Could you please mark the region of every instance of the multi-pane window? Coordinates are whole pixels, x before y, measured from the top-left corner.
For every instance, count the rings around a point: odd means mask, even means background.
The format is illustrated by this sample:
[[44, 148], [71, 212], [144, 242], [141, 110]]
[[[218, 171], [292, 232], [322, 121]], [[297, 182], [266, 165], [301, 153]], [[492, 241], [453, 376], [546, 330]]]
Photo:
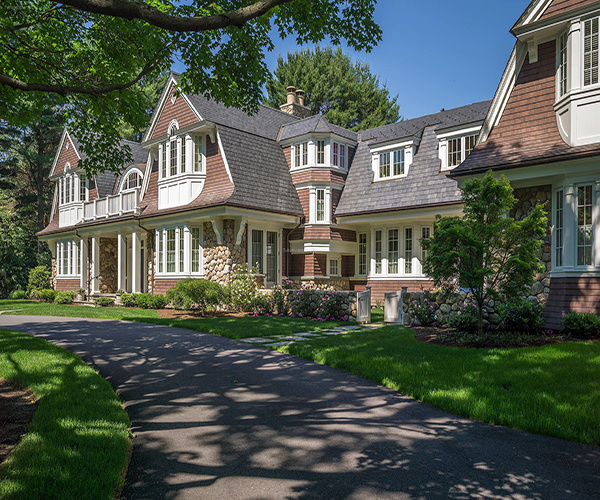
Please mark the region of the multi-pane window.
[[161, 166], [161, 177], [164, 178], [167, 176], [167, 164], [166, 157], [167, 143], [166, 143], [162, 145]]
[[159, 229], [157, 237], [157, 247], [158, 273], [162, 273], [164, 269], [163, 265], [164, 247], [164, 238], [163, 231]]
[[78, 266], [78, 257], [79, 247], [78, 242], [72, 241], [57, 242], [57, 275], [67, 275], [72, 276], [80, 274]]
[[180, 147], [181, 147], [180, 162], [181, 168], [180, 166], [181, 172], [181, 173], [185, 173], [186, 171], [186, 138], [182, 136]]
[[556, 267], [563, 267], [564, 230], [564, 194], [563, 190], [556, 191], [555, 232], [555, 263]]
[[335, 143], [334, 141], [333, 146], [333, 165], [335, 166], [339, 166], [340, 162], [339, 151], [339, 143]]
[[411, 227], [405, 228], [404, 249], [405, 274], [412, 274], [412, 269], [413, 247], [413, 231]]
[[577, 265], [584, 266], [588, 266], [592, 264], [592, 211], [593, 207], [592, 196], [592, 185], [586, 185], [577, 187]]
[[[421, 243], [425, 240], [429, 239], [431, 235], [431, 228], [429, 227], [423, 227], [422, 230], [422, 236]], [[428, 253], [421, 244], [421, 261], [424, 262], [426, 261]]]
[[404, 175], [405, 171], [405, 152], [402, 148], [402, 150], [397, 150], [393, 152], [393, 176], [399, 176]]
[[381, 230], [377, 230], [375, 233], [375, 274], [382, 274], [382, 246], [383, 248], [382, 234], [383, 234]]
[[191, 271], [193, 273], [199, 273], [201, 268], [200, 269], [201, 251], [201, 228], [195, 227], [191, 229]]
[[170, 143], [170, 175], [173, 176], [177, 174], [177, 141], [175, 140], [171, 140]]
[[316, 222], [325, 222], [325, 189], [316, 189]]
[[193, 140], [194, 146], [194, 172], [203, 172], [202, 143], [202, 136], [194, 136]]
[[166, 273], [175, 273], [176, 257], [176, 233], [175, 229], [168, 229], [166, 232]]
[[472, 152], [475, 147], [476, 144], [478, 139], [478, 134], [473, 134], [465, 137], [464, 138], [464, 158], [466, 159]]
[[399, 243], [399, 233], [398, 229], [388, 229], [388, 250], [387, 254], [388, 262], [388, 274], [398, 274]]
[[123, 190], [125, 190], [137, 188], [141, 186], [141, 183], [142, 179], [138, 172], [136, 171], [132, 171], [127, 177], [123, 185]]
[[462, 138], [456, 138], [448, 140], [448, 167], [454, 167], [459, 165], [462, 161]]
[[559, 95], [561, 96], [565, 95], [568, 89], [568, 78], [567, 80], [568, 62], [567, 58], [568, 50], [568, 33], [564, 33], [559, 40], [559, 69], [558, 73], [559, 83]]
[[340, 143], [339, 148], [339, 165], [335, 165], [338, 166], [344, 169], [346, 168], [346, 146]]
[[599, 82], [598, 74], [599, 66], [599, 19], [598, 17], [585, 21], [584, 26], [584, 85], [586, 86], [596, 84]]
[[87, 201], [87, 180], [85, 176], [86, 175], [80, 175], [80, 192], [79, 197], [80, 195], [80, 201]]
[[302, 165], [304, 166], [308, 164], [308, 142], [304, 142], [303, 144], [302, 142]]
[[178, 230], [179, 234], [179, 272], [184, 272], [185, 254], [185, 232], [183, 227]]
[[360, 233], [358, 236], [358, 275], [367, 275], [367, 233]]
[[257, 266], [260, 273], [264, 272], [263, 271], [263, 230], [252, 230], [251, 257], [251, 267]]
[[324, 164], [325, 162], [325, 141], [323, 140], [317, 140], [316, 144], [317, 164]]
[[329, 264], [330, 264], [329, 269], [329, 275], [332, 276], [338, 276], [340, 275], [339, 266], [339, 259], [330, 259]]
[[390, 164], [390, 152], [384, 152], [379, 154], [379, 177], [382, 178], [390, 177], [391, 173]]
[[304, 143], [299, 143], [294, 146], [294, 167], [298, 168], [299, 167], [306, 166], [308, 163], [308, 142], [302, 142]]

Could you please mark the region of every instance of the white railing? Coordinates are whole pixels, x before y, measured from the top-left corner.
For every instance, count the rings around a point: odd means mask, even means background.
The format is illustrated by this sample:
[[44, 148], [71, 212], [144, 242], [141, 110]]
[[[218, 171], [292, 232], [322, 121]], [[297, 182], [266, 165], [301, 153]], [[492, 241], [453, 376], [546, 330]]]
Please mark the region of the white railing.
[[84, 220], [88, 221], [134, 213], [138, 213], [139, 209], [140, 195], [140, 188], [135, 189], [88, 202], [84, 202]]

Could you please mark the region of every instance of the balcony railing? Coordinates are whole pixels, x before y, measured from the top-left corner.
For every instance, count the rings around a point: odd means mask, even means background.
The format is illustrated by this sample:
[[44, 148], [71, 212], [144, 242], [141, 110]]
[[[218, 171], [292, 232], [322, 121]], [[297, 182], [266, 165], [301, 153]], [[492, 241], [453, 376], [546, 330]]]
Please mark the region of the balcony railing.
[[85, 202], [77, 202], [64, 205], [59, 207], [59, 227], [65, 227], [77, 224], [82, 221], [87, 222], [130, 214], [139, 213], [140, 197], [140, 187], [135, 189], [123, 192], [103, 198]]

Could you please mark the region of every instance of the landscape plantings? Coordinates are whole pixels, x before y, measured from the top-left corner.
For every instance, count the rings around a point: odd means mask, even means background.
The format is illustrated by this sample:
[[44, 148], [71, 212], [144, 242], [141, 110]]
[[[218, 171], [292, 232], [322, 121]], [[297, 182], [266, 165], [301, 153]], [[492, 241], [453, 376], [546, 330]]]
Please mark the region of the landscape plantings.
[[[462, 333], [474, 333], [479, 330], [479, 312], [477, 306], [471, 302], [465, 302], [456, 313], [451, 316], [448, 321], [449, 326]], [[478, 332], [481, 334], [484, 332]]]
[[499, 306], [502, 329], [507, 332], [529, 335], [535, 335], [540, 333], [544, 324], [543, 307], [540, 303], [522, 298], [513, 300], [505, 304]]
[[[169, 301], [164, 295], [147, 293], [138, 293], [129, 295], [128, 299], [126, 303], [124, 298], [125, 294], [121, 295], [121, 300], [125, 306], [130, 307], [138, 307], [144, 309], [162, 309], [166, 306]], [[130, 297], [134, 300], [129, 300]], [[128, 305], [132, 303], [133, 301], [133, 305]]]
[[399, 391], [419, 400], [455, 414], [489, 423], [600, 446], [600, 344], [591, 342], [571, 342], [530, 348], [508, 349], [473, 349], [442, 346], [417, 341], [412, 330], [390, 326], [372, 332], [330, 337], [322, 340], [311, 340], [278, 347], [282, 351], [356, 374]]
[[436, 310], [435, 305], [429, 293], [418, 299], [414, 300], [409, 303], [408, 311], [411, 319], [415, 324], [422, 326], [434, 326], [436, 323]]
[[22, 290], [15, 290], [9, 294], [9, 300], [21, 300], [26, 299], [28, 298], [28, 294], [26, 291]]
[[562, 323], [564, 329], [564, 333], [575, 338], [589, 339], [600, 338], [600, 319], [597, 315], [590, 313], [579, 313], [573, 312], [568, 314], [563, 318]]
[[38, 266], [31, 269], [29, 273], [29, 278], [27, 290], [30, 293], [35, 290], [50, 289], [50, 282], [51, 274], [49, 270], [44, 266]]
[[228, 294], [230, 305], [234, 310], [244, 312], [252, 312], [252, 303], [256, 296], [260, 293], [256, 277], [259, 271], [257, 267], [250, 269], [245, 265], [239, 267], [228, 286]]
[[99, 297], [94, 300], [94, 302], [97, 306], [104, 307], [110, 307], [114, 305], [114, 299], [112, 299], [108, 297]]
[[54, 302], [58, 304], [72, 304], [75, 299], [75, 292], [71, 291], [60, 291], [55, 293]]
[[35, 298], [41, 301], [46, 302], [53, 302], [56, 296], [56, 291], [52, 289], [34, 289], [31, 293], [31, 298]]
[[23, 333], [0, 330], [0, 377], [31, 389], [38, 399], [38, 407], [28, 432], [0, 468], [0, 497], [6, 500], [42, 499], [114, 499], [118, 494], [124, 477], [130, 445], [129, 420], [110, 384], [73, 354], [41, 339]]
[[222, 286], [218, 283], [209, 280], [188, 278], [180, 281], [166, 293], [166, 302], [172, 302], [175, 308], [187, 310], [195, 308], [201, 313], [215, 309], [225, 301], [226, 296]]

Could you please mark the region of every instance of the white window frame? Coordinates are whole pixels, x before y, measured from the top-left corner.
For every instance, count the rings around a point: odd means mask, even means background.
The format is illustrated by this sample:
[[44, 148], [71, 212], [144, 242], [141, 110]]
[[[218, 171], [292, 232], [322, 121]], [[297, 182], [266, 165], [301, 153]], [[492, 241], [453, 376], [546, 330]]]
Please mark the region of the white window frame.
[[[596, 210], [596, 202], [595, 183], [592, 182], [578, 183], [574, 187], [574, 201], [575, 205], [574, 222], [575, 248], [574, 263], [576, 268], [581, 269], [590, 269], [594, 268], [595, 260], [595, 240], [596, 230], [595, 226], [597, 222], [597, 218], [595, 214]], [[589, 250], [590, 254], [590, 264], [579, 264], [579, 248], [586, 247], [588, 245], [579, 245], [579, 227], [580, 227], [578, 218], [579, 206], [579, 189], [589, 187], [591, 191], [590, 210], [590, 226], [591, 230]]]
[[292, 157], [292, 163], [294, 169], [298, 169], [307, 167], [310, 163], [310, 151], [312, 142], [307, 140], [293, 144]]
[[252, 262], [252, 245], [253, 231], [262, 232], [261, 248], [262, 256], [262, 266], [263, 268], [261, 274], [265, 276], [265, 281], [267, 278], [267, 270], [268, 262], [267, 245], [268, 237], [267, 233], [272, 232], [277, 234], [277, 253], [276, 260], [277, 272], [275, 284], [281, 283], [283, 259], [283, 233], [281, 228], [273, 225], [258, 225], [248, 224], [247, 231], [248, 239], [247, 252], [247, 261], [248, 269], [251, 269], [257, 264]]
[[[206, 134], [199, 135], [197, 134], [192, 137], [192, 142], [191, 147], [193, 150], [192, 157], [193, 155], [193, 164], [192, 169], [193, 173], [205, 174], [206, 168]], [[198, 162], [200, 167], [198, 170]]]
[[[64, 279], [69, 278], [80, 278], [81, 272], [79, 260], [80, 260], [80, 247], [79, 242], [72, 239], [65, 240], [59, 240], [56, 244], [56, 263], [57, 277]], [[65, 270], [65, 259], [66, 261], [66, 273]]]
[[560, 99], [568, 93], [570, 89], [570, 81], [569, 74], [570, 68], [569, 59], [570, 55], [569, 46], [569, 31], [567, 31], [558, 36], [557, 53], [557, 73], [556, 77], [557, 87], [557, 98]]
[[[203, 223], [196, 223], [194, 224], [176, 225], [157, 228], [155, 232], [156, 250], [156, 275], [159, 277], [187, 277], [189, 276], [200, 277], [204, 275], [204, 267], [203, 263], [204, 253], [204, 246]], [[199, 271], [192, 271], [192, 229], [199, 229]], [[173, 270], [169, 271], [167, 265], [168, 260], [167, 251], [167, 235], [170, 230], [174, 231], [175, 244], [174, 255], [174, 263]]]
[[[586, 30], [589, 22], [593, 26], [595, 20], [596, 28], [596, 32], [595, 34], [598, 44], [600, 44], [600, 17], [596, 16], [582, 20], [582, 30], [581, 34], [582, 46], [582, 88], [588, 88], [600, 84], [600, 46], [594, 51], [591, 51], [591, 57], [593, 61], [594, 52], [596, 57], [596, 65], [590, 67], [589, 71], [592, 73], [591, 80], [593, 80], [593, 70], [596, 69], [596, 76], [595, 81], [590, 81], [590, 83], [586, 83], [586, 72], [588, 71], [586, 68], [586, 40], [587, 42]], [[593, 38], [593, 33], [588, 36]]]
[[[358, 232], [357, 237], [357, 243], [358, 247], [357, 256], [357, 263], [356, 274], [359, 276], [367, 276], [369, 273], [369, 251], [368, 253], [369, 245], [368, 232]], [[361, 251], [361, 237], [364, 236], [364, 254]], [[361, 258], [364, 255], [364, 272], [362, 271], [361, 266]]]
[[[415, 274], [415, 265], [414, 261], [416, 252], [415, 243], [415, 234], [413, 226], [405, 226], [402, 228], [403, 232], [402, 242], [403, 244], [402, 256], [403, 258], [403, 275], [410, 276]], [[407, 245], [409, 240], [407, 236], [407, 231], [411, 230], [411, 234], [410, 243], [411, 241], [410, 259], [407, 259]], [[410, 265], [410, 272], [406, 271]]]
[[[309, 224], [320, 225], [330, 225], [332, 222], [332, 190], [331, 186], [318, 185], [309, 187]], [[317, 200], [319, 191], [324, 193], [324, 216], [323, 220], [318, 220]]]
[[[414, 141], [406, 143], [396, 144], [372, 149], [372, 162], [373, 180], [376, 182], [382, 182], [392, 180], [401, 179], [407, 177], [412, 163], [416, 145]], [[381, 168], [381, 155], [389, 155], [389, 175], [382, 175]], [[395, 175], [394, 168], [396, 154], [401, 154], [403, 159], [400, 163], [400, 173]]]
[[[129, 191], [136, 189], [141, 189], [143, 183], [144, 177], [140, 169], [135, 167], [127, 171], [126, 171], [124, 176], [121, 182], [120, 189], [118, 189], [122, 192]], [[139, 180], [139, 186], [132, 188], [126, 187], [127, 182], [132, 173], [137, 173]]]
[[[327, 275], [331, 277], [338, 278], [342, 276], [341, 267], [341, 256], [337, 255], [328, 255], [327, 262]], [[331, 265], [335, 262], [335, 266]], [[337, 266], [337, 270], [333, 268]]]
[[86, 176], [85, 173], [78, 175], [79, 179], [79, 201], [83, 202], [88, 201], [89, 195], [89, 180], [87, 176]]

